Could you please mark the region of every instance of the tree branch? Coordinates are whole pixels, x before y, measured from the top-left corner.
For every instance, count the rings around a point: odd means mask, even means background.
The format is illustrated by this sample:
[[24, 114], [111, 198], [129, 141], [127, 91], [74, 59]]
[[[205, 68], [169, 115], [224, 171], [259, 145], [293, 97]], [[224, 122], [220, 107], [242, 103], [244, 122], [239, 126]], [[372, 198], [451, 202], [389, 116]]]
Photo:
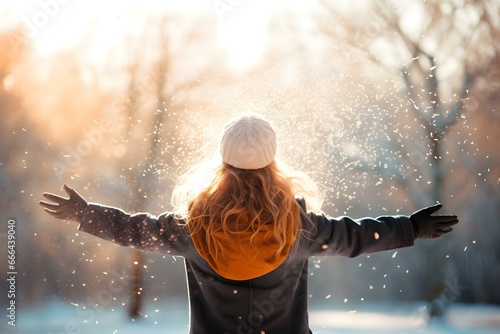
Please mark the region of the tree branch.
[[468, 72], [465, 72], [464, 77], [462, 82], [462, 86], [459, 95], [459, 99], [455, 102], [451, 108], [449, 115], [443, 117], [442, 121], [438, 126], [438, 131], [444, 134], [453, 125], [459, 120], [464, 110], [464, 106], [468, 92], [468, 91], [472, 84], [475, 78], [475, 76]]
[[426, 131], [427, 134], [429, 134], [433, 131], [430, 127], [430, 121], [422, 110], [417, 106], [418, 100], [416, 93], [414, 89], [414, 85], [410, 77], [409, 71], [409, 67], [403, 67], [400, 71], [404, 81], [405, 85], [407, 88], [407, 95], [412, 105], [412, 111], [416, 114], [417, 118]]

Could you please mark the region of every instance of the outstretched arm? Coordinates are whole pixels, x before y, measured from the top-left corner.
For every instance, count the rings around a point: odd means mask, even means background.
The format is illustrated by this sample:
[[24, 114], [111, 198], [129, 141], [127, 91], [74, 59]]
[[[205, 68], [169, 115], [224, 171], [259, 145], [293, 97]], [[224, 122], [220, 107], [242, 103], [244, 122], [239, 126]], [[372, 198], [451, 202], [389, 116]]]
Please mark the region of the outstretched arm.
[[442, 207], [440, 204], [419, 210], [409, 216], [385, 216], [374, 218], [353, 219], [349, 217], [332, 218], [323, 214], [319, 215], [312, 213], [307, 213], [312, 223], [312, 228], [307, 228], [311, 235], [305, 234], [301, 241], [307, 244], [311, 254], [321, 256], [340, 255], [354, 257], [363, 254], [371, 253], [405, 247], [412, 246], [415, 239], [427, 239], [440, 237], [452, 231], [452, 226], [458, 223], [457, 217], [452, 215], [430, 215]]
[[166, 213], [157, 218], [146, 213], [129, 214], [117, 208], [109, 207], [87, 202], [82, 196], [65, 184], [64, 189], [70, 198], [66, 198], [50, 193], [44, 193], [43, 196], [52, 202], [41, 201], [39, 202], [47, 212], [56, 218], [76, 221], [80, 223], [79, 230], [83, 231], [123, 246], [130, 246], [142, 250], [166, 253], [174, 255], [184, 255], [190, 240], [186, 229], [170, 214]]

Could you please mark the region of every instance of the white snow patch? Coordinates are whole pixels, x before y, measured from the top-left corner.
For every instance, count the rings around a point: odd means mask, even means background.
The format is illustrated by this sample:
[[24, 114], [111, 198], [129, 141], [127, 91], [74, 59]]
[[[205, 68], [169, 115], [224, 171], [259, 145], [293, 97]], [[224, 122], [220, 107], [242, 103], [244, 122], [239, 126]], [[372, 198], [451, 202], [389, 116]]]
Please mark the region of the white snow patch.
[[[500, 333], [500, 306], [456, 304], [451, 305], [442, 320], [429, 320], [426, 313], [425, 303], [367, 302], [347, 305], [341, 301], [337, 303], [329, 303], [329, 307], [313, 308], [310, 312], [310, 326], [314, 334], [348, 333], [400, 334], [419, 333], [432, 334], [455, 333], [470, 333], [487, 334]], [[32, 333], [43, 334], [56, 333], [77, 332], [81, 334], [108, 334], [163, 333], [184, 334], [188, 333], [188, 306], [187, 301], [176, 299], [159, 299], [151, 303], [143, 312], [148, 317], [132, 322], [127, 317], [127, 309], [122, 307], [97, 309], [93, 314], [90, 309], [83, 311], [81, 307], [86, 303], [65, 302], [57, 300], [50, 301], [39, 307], [19, 309], [18, 318], [15, 328], [8, 328], [6, 333]]]

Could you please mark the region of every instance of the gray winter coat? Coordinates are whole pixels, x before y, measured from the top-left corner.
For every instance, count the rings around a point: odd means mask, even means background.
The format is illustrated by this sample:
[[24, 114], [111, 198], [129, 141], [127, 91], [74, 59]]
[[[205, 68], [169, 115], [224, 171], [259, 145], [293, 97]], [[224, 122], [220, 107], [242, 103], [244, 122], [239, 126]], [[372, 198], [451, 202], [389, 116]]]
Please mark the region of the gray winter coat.
[[185, 226], [170, 213], [165, 213], [156, 218], [146, 213], [128, 214], [119, 209], [95, 204], [89, 204], [86, 216], [81, 219], [79, 229], [123, 246], [130, 246], [143, 251], [157, 252], [184, 257], [187, 274], [190, 306], [190, 334], [261, 334], [302, 334], [311, 333], [308, 323], [307, 287], [308, 275], [308, 258], [312, 256], [331, 256], [338, 255], [352, 257], [364, 254], [411, 246], [414, 242], [413, 228], [408, 216], [387, 216], [354, 220], [348, 217], [333, 218], [325, 215], [304, 211], [305, 206], [303, 200], [298, 200], [302, 208], [302, 227], [304, 231], [298, 238], [295, 246], [286, 259], [278, 268], [258, 278], [241, 281], [229, 280], [217, 274], [197, 251]]

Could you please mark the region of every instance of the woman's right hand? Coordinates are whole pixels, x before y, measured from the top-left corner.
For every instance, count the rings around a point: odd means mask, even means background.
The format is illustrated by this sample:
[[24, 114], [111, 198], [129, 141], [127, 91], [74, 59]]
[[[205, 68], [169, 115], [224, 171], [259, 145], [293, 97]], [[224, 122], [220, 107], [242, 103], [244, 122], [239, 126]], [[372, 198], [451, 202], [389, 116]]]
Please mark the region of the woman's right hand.
[[437, 204], [432, 206], [424, 208], [413, 213], [410, 217], [413, 227], [415, 239], [434, 239], [442, 236], [452, 231], [452, 226], [459, 222], [457, 216], [453, 215], [436, 215], [432, 216], [431, 214], [441, 209], [443, 205]]

